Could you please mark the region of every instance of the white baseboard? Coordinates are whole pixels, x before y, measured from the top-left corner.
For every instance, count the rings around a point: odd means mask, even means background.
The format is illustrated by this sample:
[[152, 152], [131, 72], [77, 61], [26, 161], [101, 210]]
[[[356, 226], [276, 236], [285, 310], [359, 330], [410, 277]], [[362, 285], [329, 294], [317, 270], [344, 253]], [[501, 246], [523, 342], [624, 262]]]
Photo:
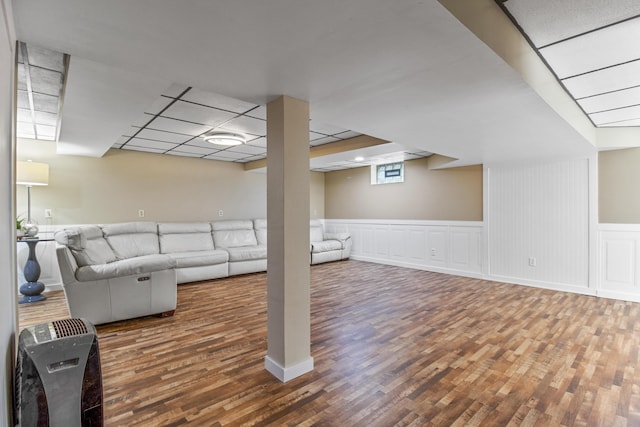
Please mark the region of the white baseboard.
[[529, 280], [497, 275], [486, 275], [484, 279], [498, 282], [545, 289], [579, 294], [593, 296], [599, 296], [597, 291], [595, 289], [562, 283], [539, 281]]
[[350, 259], [375, 263], [379, 264], [390, 265], [401, 267], [441, 273], [471, 278], [484, 279], [482, 273], [479, 273], [462, 270], [448, 268], [444, 267], [430, 266], [422, 264], [416, 264], [408, 262], [377, 258], [358, 255], [351, 255]]
[[54, 284], [46, 284], [46, 287], [45, 292], [50, 291], [58, 291], [63, 290], [63, 287], [61, 283], [56, 283]]
[[278, 363], [274, 361], [268, 354], [265, 358], [265, 369], [277, 378], [282, 382], [286, 382], [313, 370], [314, 366], [314, 359], [311, 357], [295, 365], [284, 368]]

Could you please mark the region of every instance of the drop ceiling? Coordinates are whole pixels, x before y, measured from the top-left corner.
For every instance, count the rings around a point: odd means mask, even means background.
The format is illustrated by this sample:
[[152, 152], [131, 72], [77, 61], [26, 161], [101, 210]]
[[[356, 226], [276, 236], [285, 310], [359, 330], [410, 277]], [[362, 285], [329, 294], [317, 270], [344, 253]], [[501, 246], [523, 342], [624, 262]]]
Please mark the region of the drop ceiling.
[[60, 121], [60, 112], [62, 105], [65, 78], [68, 62], [68, 56], [60, 52], [36, 46], [28, 46], [22, 41], [18, 44], [17, 67], [17, 99], [16, 132], [18, 137], [53, 141], [57, 140]]
[[[246, 163], [266, 158], [267, 150], [266, 121], [266, 107], [182, 85], [173, 84], [151, 105], [139, 117], [118, 139], [112, 148], [233, 162]], [[392, 144], [377, 153], [357, 161], [355, 157], [362, 154], [348, 153], [341, 159], [319, 159], [310, 164], [313, 171], [329, 171], [357, 167], [379, 162], [390, 157], [401, 158], [407, 160], [431, 155], [431, 153], [418, 150], [410, 152]], [[310, 120], [309, 141], [311, 148], [349, 139], [362, 135], [356, 132]], [[205, 141], [202, 137], [212, 131], [230, 132], [242, 135], [246, 140], [245, 144], [230, 146], [218, 145]]]
[[519, 27], [567, 91], [597, 127], [617, 127], [640, 126], [640, 1], [578, 0], [567, 1], [547, 0], [509, 0], [499, 3]]
[[[455, 165], [556, 158], [571, 155], [587, 155], [595, 147], [561, 117], [513, 69], [435, 0], [415, 1], [352, 0], [336, 2], [298, 1], [288, 0], [229, 2], [178, 2], [159, 0], [92, 2], [79, 6], [75, 1], [14, 0], [15, 31], [19, 40], [71, 55], [58, 148], [60, 154], [100, 156], [113, 147], [246, 162], [264, 155], [264, 104], [283, 94], [310, 102], [310, 145], [362, 134], [388, 141], [394, 152], [418, 157], [434, 153], [456, 159]], [[242, 129], [251, 139], [245, 147], [223, 149], [200, 142], [197, 132], [207, 127]], [[316, 168], [331, 170], [339, 162], [355, 162], [340, 156]], [[220, 99], [241, 104], [238, 108], [217, 104]], [[181, 99], [176, 98], [181, 88], [192, 88]], [[485, 0], [488, 7], [499, 8], [492, 0]], [[198, 99], [197, 94], [219, 100]]]

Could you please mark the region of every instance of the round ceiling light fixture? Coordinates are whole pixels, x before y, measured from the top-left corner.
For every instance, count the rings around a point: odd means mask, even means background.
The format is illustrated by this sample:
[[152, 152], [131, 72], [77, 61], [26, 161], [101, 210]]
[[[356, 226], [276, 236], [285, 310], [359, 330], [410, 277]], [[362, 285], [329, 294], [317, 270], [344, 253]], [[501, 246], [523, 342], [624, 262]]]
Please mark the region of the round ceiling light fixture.
[[231, 146], [240, 145], [246, 143], [245, 137], [239, 134], [227, 132], [212, 132], [203, 136], [203, 139], [208, 142], [218, 145]]

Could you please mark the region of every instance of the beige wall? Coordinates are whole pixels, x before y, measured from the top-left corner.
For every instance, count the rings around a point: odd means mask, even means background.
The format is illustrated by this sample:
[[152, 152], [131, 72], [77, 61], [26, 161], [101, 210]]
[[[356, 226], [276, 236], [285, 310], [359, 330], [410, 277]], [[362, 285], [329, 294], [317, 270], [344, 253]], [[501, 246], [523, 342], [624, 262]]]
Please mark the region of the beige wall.
[[311, 172], [310, 177], [310, 217], [313, 219], [323, 219], [325, 214], [325, 173], [317, 172]]
[[370, 167], [343, 170], [327, 173], [325, 177], [325, 216], [329, 219], [406, 219], [429, 220], [456, 220], [479, 221], [483, 220], [482, 166], [474, 166], [436, 170], [428, 170], [428, 159], [419, 159], [405, 162], [405, 182], [396, 184], [370, 185]]
[[599, 223], [624, 223], [633, 224], [640, 223], [640, 147], [621, 150], [599, 152], [598, 168], [599, 182]]
[[[55, 143], [29, 140], [20, 140], [18, 144], [18, 159], [44, 162], [50, 165], [50, 186], [32, 188], [32, 216], [40, 225], [53, 224], [106, 223], [143, 220], [156, 221], [206, 221], [222, 219], [248, 219], [266, 216], [266, 173], [244, 171], [241, 164], [175, 156], [145, 153], [126, 150], [111, 150], [101, 158], [55, 155]], [[320, 174], [312, 174], [311, 185], [311, 212], [321, 219], [324, 215], [324, 177]], [[26, 187], [18, 186], [17, 214], [27, 216]], [[44, 209], [52, 209], [53, 216], [51, 220], [44, 219]], [[142, 208], [145, 212], [145, 218], [139, 218], [137, 212]], [[224, 215], [221, 219], [217, 213], [222, 208]]]

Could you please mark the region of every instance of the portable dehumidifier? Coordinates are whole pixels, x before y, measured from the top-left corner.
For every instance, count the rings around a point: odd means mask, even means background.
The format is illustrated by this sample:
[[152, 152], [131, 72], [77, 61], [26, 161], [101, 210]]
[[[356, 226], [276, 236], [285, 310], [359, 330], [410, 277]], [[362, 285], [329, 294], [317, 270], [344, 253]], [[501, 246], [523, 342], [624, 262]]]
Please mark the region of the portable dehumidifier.
[[83, 319], [73, 318], [53, 321], [25, 328], [21, 332], [19, 338], [15, 380], [16, 420], [21, 427], [42, 426], [62, 427], [85, 426], [103, 426], [102, 391], [102, 379], [97, 335], [94, 325]]

